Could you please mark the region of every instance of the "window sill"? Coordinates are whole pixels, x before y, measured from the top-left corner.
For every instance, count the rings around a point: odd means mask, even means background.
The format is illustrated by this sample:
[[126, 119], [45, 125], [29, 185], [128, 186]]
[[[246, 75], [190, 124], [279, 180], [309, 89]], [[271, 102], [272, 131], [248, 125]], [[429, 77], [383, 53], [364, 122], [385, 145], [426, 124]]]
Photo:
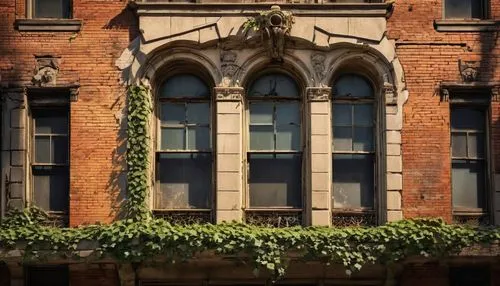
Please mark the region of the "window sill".
[[445, 20], [434, 20], [434, 27], [436, 31], [441, 32], [477, 32], [494, 31], [498, 31], [500, 26], [500, 21], [496, 20], [452, 20], [447, 19]]
[[82, 24], [82, 20], [68, 19], [16, 19], [14, 24], [16, 29], [20, 31], [26, 31], [55, 32], [76, 32], [80, 31]]

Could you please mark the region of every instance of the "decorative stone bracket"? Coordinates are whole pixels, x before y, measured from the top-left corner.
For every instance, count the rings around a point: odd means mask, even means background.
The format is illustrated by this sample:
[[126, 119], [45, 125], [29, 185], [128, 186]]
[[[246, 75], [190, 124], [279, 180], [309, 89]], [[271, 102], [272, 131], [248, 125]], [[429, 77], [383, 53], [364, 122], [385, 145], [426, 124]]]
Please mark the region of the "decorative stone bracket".
[[449, 82], [451, 83], [442, 82], [438, 88], [438, 93], [440, 96], [442, 102], [447, 102], [451, 100], [460, 101], [499, 101], [500, 89], [500, 83], [459, 83]]
[[308, 101], [328, 101], [330, 98], [331, 92], [331, 88], [329, 87], [308, 87], [306, 92]]
[[397, 97], [394, 88], [395, 87], [391, 84], [386, 82], [385, 84], [384, 82], [384, 86], [385, 104], [388, 105], [397, 105]]
[[243, 98], [244, 88], [240, 87], [214, 87], [214, 92], [216, 96], [216, 100], [219, 101], [236, 101], [240, 102]]

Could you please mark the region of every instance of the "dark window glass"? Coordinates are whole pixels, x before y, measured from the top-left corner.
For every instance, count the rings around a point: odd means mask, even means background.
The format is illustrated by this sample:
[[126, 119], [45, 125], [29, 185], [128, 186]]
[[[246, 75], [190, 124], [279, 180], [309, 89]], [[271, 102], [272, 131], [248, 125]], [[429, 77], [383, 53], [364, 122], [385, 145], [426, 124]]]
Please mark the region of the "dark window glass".
[[347, 98], [351, 97], [354, 98], [373, 97], [373, 89], [370, 83], [364, 78], [357, 75], [344, 75], [340, 77], [335, 83], [333, 87], [333, 96], [339, 98]]
[[451, 267], [449, 272], [450, 276], [450, 286], [491, 286], [490, 276], [491, 278], [490, 269], [487, 265], [483, 266], [467, 267]]
[[156, 198], [156, 203], [155, 207], [158, 209], [195, 209], [197, 208], [206, 209], [211, 207], [211, 200], [210, 196], [212, 189], [212, 156], [208, 153], [164, 153], [159, 155], [158, 165], [160, 186]]
[[26, 286], [69, 286], [69, 272], [67, 266], [51, 266], [49, 267], [27, 267], [25, 271], [26, 271]]
[[70, 0], [34, 0], [33, 5], [33, 9], [34, 13], [33, 18], [71, 18], [71, 5]]
[[68, 151], [69, 147], [68, 140], [68, 112], [66, 108], [33, 109], [32, 114], [34, 126], [32, 174], [33, 178], [33, 197], [35, 205], [47, 211], [54, 212], [67, 212], [69, 207], [69, 184]]
[[333, 163], [333, 170], [334, 174], [333, 178], [334, 184], [334, 207], [343, 209], [356, 208], [373, 208], [374, 196], [374, 185], [373, 176], [374, 164], [372, 155], [334, 154]]
[[477, 19], [484, 18], [486, 13], [485, 8], [485, 0], [445, 0], [445, 18], [468, 19], [475, 18]]
[[250, 207], [301, 207], [301, 154], [249, 154], [250, 174], [249, 182], [250, 194]]
[[208, 87], [205, 82], [196, 76], [187, 74], [174, 75], [176, 76], [171, 77], [165, 81], [160, 89], [160, 98], [197, 98], [210, 97], [210, 91]]
[[486, 142], [485, 138], [486, 134], [485, 130], [486, 120], [484, 110], [471, 108], [453, 108], [451, 111], [451, 142], [452, 164], [452, 179], [453, 205], [456, 210], [482, 211], [486, 206], [486, 163], [485, 158]]
[[276, 74], [271, 74], [265, 75], [261, 77], [254, 81], [248, 90], [248, 96], [253, 97], [294, 97], [298, 98], [300, 96], [299, 89], [294, 79], [287, 75], [278, 73]]

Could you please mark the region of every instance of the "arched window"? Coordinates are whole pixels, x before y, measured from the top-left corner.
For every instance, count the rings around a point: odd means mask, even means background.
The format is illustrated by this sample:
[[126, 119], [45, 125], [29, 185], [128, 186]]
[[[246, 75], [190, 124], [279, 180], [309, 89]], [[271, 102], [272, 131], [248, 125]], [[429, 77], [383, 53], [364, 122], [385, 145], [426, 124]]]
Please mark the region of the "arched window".
[[209, 86], [199, 77], [189, 74], [178, 74], [167, 79], [161, 86], [158, 93], [158, 137], [156, 153], [156, 193], [154, 199], [154, 211], [193, 210], [210, 213], [213, 203], [212, 192], [212, 168], [211, 113], [211, 94]]
[[335, 80], [333, 86], [332, 114], [333, 138], [333, 192], [332, 203], [334, 212], [333, 217], [333, 225], [342, 224], [344, 219], [353, 220], [360, 220], [355, 223], [368, 224], [375, 224], [375, 202], [376, 146], [375, 142], [376, 124], [376, 107], [373, 87], [369, 81], [361, 76], [353, 74], [343, 74]]
[[[301, 129], [301, 102], [300, 89], [293, 78], [283, 73], [269, 73], [258, 78], [252, 82], [247, 90], [249, 116], [248, 157], [248, 184], [249, 190], [247, 206], [247, 222], [253, 222], [252, 220], [262, 214], [261, 210], [273, 210], [273, 216], [280, 210], [287, 210], [285, 218], [280, 218], [281, 226], [301, 224], [302, 196], [302, 150]], [[266, 221], [271, 225], [277, 223]]]

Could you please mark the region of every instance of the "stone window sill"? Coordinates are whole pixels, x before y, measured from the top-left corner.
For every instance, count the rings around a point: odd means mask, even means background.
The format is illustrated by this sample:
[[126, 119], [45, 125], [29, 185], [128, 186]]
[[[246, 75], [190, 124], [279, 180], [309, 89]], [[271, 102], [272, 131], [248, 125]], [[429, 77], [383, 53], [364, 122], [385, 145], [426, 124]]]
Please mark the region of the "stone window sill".
[[496, 20], [434, 20], [434, 28], [439, 32], [475, 32], [494, 31], [498, 31], [500, 27], [500, 21]]
[[14, 24], [16, 29], [20, 31], [34, 31], [57, 32], [77, 32], [81, 30], [82, 21], [73, 19], [16, 19]]

